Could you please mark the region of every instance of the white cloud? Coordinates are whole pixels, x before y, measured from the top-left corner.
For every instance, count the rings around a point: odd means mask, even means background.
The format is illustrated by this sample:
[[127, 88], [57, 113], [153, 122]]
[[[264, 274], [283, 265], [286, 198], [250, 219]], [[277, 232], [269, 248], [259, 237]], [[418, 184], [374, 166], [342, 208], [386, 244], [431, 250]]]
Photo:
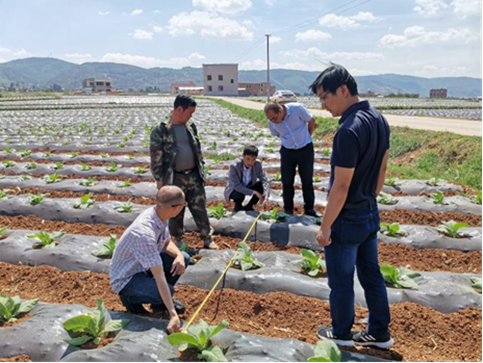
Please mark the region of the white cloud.
[[158, 33], [163, 32], [163, 28], [159, 26], [152, 26], [153, 31], [156, 33]]
[[[171, 58], [167, 60], [158, 59], [153, 57], [140, 56], [136, 55], [117, 53], [106, 53], [100, 60], [100, 62], [109, 62], [127, 64], [138, 66], [144, 68], [163, 67], [176, 68], [180, 68], [188, 66], [196, 66], [202, 56], [196, 53], [191, 54], [188, 58], [181, 57]], [[195, 56], [192, 54], [196, 54]]]
[[448, 8], [448, 6], [444, 0], [416, 0], [417, 6], [412, 9], [424, 17], [429, 17], [437, 15], [439, 11]]
[[242, 23], [244, 26], [252, 28], [255, 26], [252, 20], [250, 20], [246, 19], [248, 20], [243, 20]]
[[135, 39], [141, 39], [145, 40], [148, 39], [152, 39], [154, 33], [143, 30], [137, 29], [134, 32], [129, 34], [130, 35]]
[[33, 56], [33, 54], [29, 52], [24, 49], [22, 49], [13, 53], [13, 55], [19, 58], [22, 58], [29, 57]]
[[237, 15], [242, 13], [249, 9], [252, 5], [251, 0], [192, 0], [193, 6], [203, 8], [204, 10], [211, 11], [226, 15]]
[[160, 10], [154, 10], [153, 13], [160, 13]]
[[137, 10], [132, 10], [134, 11], [130, 14], [133, 15], [139, 15], [143, 13], [143, 10], [141, 9], [135, 9]]
[[273, 44], [281, 42], [282, 39], [281, 38], [276, 36], [272, 36], [271, 38], [270, 36], [270, 44]]
[[360, 12], [353, 16], [349, 17], [345, 17], [334, 14], [328, 14], [323, 17], [318, 21], [320, 25], [332, 28], [333, 27], [340, 27], [344, 29], [352, 29], [357, 28], [361, 26], [360, 22], [372, 22], [378, 20], [378, 18], [374, 16], [371, 12]]
[[374, 53], [366, 52], [368, 53], [354, 52], [339, 52], [327, 53], [320, 51], [318, 48], [312, 47], [306, 50], [295, 49], [288, 51], [281, 52], [282, 55], [288, 57], [295, 59], [302, 59], [314, 58], [324, 62], [339, 60], [345, 61], [349, 60], [378, 61], [384, 59], [383, 55], [379, 53]]
[[2, 58], [0, 58], [0, 63], [4, 63], [8, 61]]
[[0, 53], [11, 53], [12, 51], [11, 49], [5, 48], [0, 47]]
[[109, 14], [109, 11], [104, 12], [100, 11], [99, 10], [98, 15], [104, 16]]
[[259, 59], [255, 59], [257, 60], [250, 61], [246, 61], [241, 63], [239, 67], [239, 69], [244, 70], [263, 70], [267, 68], [266, 61]]
[[299, 42], [299, 41], [306, 42], [326, 41], [332, 38], [331, 34], [317, 30], [312, 29], [306, 31], [302, 33], [300, 32], [295, 35], [296, 41]]
[[354, 76], [359, 76], [372, 75], [376, 75], [377, 73], [373, 71], [369, 70], [364, 70], [356, 68], [349, 68], [348, 70], [351, 75]]
[[225, 18], [213, 13], [198, 11], [194, 11], [190, 13], [184, 12], [174, 16], [169, 21], [168, 29], [171, 35], [176, 37], [179, 36], [190, 36], [199, 32], [203, 38], [241, 40], [253, 40], [253, 33], [243, 26], [234, 20]]
[[391, 34], [387, 34], [380, 39], [380, 46], [391, 48], [402, 47], [413, 47], [425, 44], [429, 44], [445, 42], [456, 40], [466, 42], [476, 39], [475, 35], [467, 28], [459, 29], [452, 28], [442, 31], [426, 31], [423, 27], [417, 26], [406, 28], [403, 35]]
[[65, 54], [65, 57], [72, 61], [76, 63], [83, 63], [91, 60], [92, 59], [92, 55], [88, 53], [84, 54], [74, 53], [68, 53], [70, 54]]
[[205, 60], [206, 58], [206, 57], [197, 53], [193, 53], [189, 55], [188, 59], [193, 62]]
[[421, 71], [418, 71], [418, 73], [423, 74], [429, 76], [438, 76], [442, 75], [449, 76], [447, 75], [456, 76], [461, 76], [468, 72], [468, 68], [464, 66], [455, 66], [451, 67], [447, 66], [442, 66], [442, 67], [435, 65], [426, 65], [424, 66], [423, 66]]
[[454, 10], [455, 14], [464, 19], [465, 18], [472, 15], [480, 15], [481, 13], [481, 4], [482, 4], [481, 0], [455, 0], [451, 2], [451, 4], [454, 8]]

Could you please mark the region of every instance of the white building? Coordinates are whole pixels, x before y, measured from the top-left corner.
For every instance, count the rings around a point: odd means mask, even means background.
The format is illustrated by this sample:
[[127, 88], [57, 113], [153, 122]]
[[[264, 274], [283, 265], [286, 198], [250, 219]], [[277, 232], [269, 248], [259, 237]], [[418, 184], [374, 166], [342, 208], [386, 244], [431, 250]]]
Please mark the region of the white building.
[[203, 76], [204, 96], [238, 96], [238, 64], [203, 64]]

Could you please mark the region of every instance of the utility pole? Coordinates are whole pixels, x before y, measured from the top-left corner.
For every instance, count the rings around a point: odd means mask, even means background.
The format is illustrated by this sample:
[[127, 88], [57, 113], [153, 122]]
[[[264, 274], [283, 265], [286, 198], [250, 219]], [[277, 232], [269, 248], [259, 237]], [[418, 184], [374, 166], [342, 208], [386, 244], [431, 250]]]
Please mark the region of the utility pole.
[[159, 82], [160, 78], [158, 77], [160, 77], [160, 73], [158, 71], [158, 75], [157, 90], [158, 95], [160, 92], [160, 86]]
[[269, 102], [270, 98], [270, 69], [269, 50], [269, 37], [272, 35], [268, 34], [264, 34], [267, 38], [267, 88], [268, 86], [267, 93], [267, 102]]

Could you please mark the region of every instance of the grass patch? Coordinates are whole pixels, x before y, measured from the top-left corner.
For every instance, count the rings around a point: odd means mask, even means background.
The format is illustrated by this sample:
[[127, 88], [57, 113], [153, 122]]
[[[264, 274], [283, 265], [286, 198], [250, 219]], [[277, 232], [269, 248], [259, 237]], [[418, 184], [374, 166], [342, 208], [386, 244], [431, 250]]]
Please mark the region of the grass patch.
[[[478, 190], [482, 190], [482, 138], [475, 136], [466, 136], [453, 133], [411, 129], [406, 127], [391, 127], [391, 147], [388, 168], [388, 176], [397, 177], [403, 179], [419, 179], [428, 180], [433, 177], [459, 183]], [[268, 122], [263, 111], [247, 109], [222, 100], [210, 99], [212, 101], [228, 109], [240, 117], [249, 119], [268, 128]], [[338, 120], [334, 118], [326, 118], [316, 117], [316, 128], [313, 135], [317, 139], [322, 139], [330, 145], [332, 142], [332, 138], [338, 128]]]
[[20, 98], [18, 99], [27, 98], [48, 97], [50, 97], [60, 99], [62, 95], [61, 93], [47, 92], [0, 92], [0, 99], [3, 98]]
[[202, 156], [206, 159], [210, 159], [214, 161], [215, 163], [219, 163], [221, 161], [226, 161], [233, 160], [235, 159], [235, 155], [232, 154], [227, 152], [224, 152], [220, 154], [205, 154]]

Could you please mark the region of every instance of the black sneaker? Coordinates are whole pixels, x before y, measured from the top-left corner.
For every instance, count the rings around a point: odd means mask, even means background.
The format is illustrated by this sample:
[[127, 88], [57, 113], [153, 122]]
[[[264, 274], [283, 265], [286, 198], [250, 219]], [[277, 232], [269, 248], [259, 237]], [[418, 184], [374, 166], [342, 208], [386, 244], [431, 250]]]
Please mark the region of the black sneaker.
[[352, 338], [355, 344], [362, 346], [376, 347], [380, 348], [385, 349], [392, 347], [394, 343], [390, 336], [389, 332], [383, 335], [377, 337], [370, 334], [366, 331], [362, 331], [355, 334]]
[[353, 346], [354, 342], [353, 340], [352, 333], [349, 334], [344, 336], [337, 336], [333, 334], [332, 329], [333, 328], [328, 328], [324, 326], [319, 326], [317, 329], [317, 334], [320, 339], [325, 340], [330, 340], [337, 344], [337, 345], [344, 346]]
[[[184, 314], [185, 310], [185, 306], [181, 301], [177, 300], [173, 300], [173, 304], [175, 308], [176, 313], [179, 315]], [[151, 308], [153, 312], [159, 313], [162, 312], [167, 312], [167, 309], [164, 304], [154, 305], [156, 304], [151, 304]]]
[[312, 216], [317, 218], [321, 217], [321, 214], [315, 210], [313, 209], [312, 209], [305, 211], [304, 215]]
[[122, 303], [126, 308], [127, 312], [134, 314], [145, 315], [149, 314], [149, 312], [144, 308], [142, 304], [133, 304], [129, 303], [127, 299], [122, 295], [120, 295], [120, 299]]

